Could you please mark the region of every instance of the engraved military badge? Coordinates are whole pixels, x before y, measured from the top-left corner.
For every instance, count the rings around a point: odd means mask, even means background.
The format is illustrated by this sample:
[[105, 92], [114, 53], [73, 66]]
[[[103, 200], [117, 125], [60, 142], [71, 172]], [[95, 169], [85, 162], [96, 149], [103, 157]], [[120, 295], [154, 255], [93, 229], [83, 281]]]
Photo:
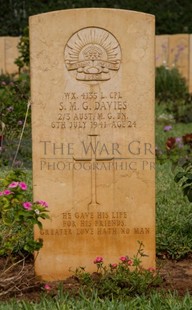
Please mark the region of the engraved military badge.
[[65, 63], [68, 71], [70, 71], [77, 80], [82, 81], [105, 81], [110, 80], [114, 73], [118, 71], [120, 67], [121, 55], [121, 51], [120, 46], [117, 40], [111, 33], [106, 30], [100, 28], [92, 27], [84, 28], [80, 30], [71, 36], [67, 43], [65, 47], [64, 54]]

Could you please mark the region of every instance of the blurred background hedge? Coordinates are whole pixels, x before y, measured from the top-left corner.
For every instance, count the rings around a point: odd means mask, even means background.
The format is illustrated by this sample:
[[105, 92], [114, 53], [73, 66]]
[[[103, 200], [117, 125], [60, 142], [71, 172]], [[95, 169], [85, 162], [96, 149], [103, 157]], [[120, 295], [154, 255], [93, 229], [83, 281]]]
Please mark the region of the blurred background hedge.
[[77, 8], [96, 7], [124, 9], [145, 12], [156, 16], [156, 34], [161, 34], [192, 33], [192, 20], [191, 16], [192, 8], [192, 0], [155, 0], [151, 1], [137, 0], [53, 0], [0, 0], [0, 36], [18, 36], [23, 34], [23, 30], [28, 24], [28, 17], [32, 15], [56, 10]]

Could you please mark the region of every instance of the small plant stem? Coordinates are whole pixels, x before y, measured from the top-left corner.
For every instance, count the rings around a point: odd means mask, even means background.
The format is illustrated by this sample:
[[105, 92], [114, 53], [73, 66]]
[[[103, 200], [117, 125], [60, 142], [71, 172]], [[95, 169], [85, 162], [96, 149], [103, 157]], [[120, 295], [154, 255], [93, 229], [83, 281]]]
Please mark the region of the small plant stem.
[[31, 105], [31, 101], [29, 99], [27, 106], [26, 115], [25, 113], [25, 118], [22, 129], [21, 134], [19, 140], [19, 141], [15, 155], [13, 160], [11, 168], [12, 167], [14, 167], [15, 162], [19, 151], [23, 135], [26, 124], [27, 119], [30, 105]]

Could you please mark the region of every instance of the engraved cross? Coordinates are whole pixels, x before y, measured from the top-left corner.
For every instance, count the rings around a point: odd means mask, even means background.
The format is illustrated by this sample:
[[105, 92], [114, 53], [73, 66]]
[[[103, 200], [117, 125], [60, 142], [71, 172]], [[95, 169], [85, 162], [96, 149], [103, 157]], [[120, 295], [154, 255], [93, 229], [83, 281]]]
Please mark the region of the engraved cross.
[[110, 161], [114, 159], [115, 158], [97, 158], [96, 151], [97, 153], [97, 142], [96, 140], [98, 135], [96, 134], [91, 134], [87, 136], [90, 136], [91, 142], [91, 157], [89, 158], [72, 158], [76, 161], [87, 161], [91, 163], [91, 200], [89, 204], [88, 205], [92, 207], [100, 205], [100, 204], [97, 200], [97, 178], [96, 169], [93, 168], [94, 164], [95, 163], [101, 161]]

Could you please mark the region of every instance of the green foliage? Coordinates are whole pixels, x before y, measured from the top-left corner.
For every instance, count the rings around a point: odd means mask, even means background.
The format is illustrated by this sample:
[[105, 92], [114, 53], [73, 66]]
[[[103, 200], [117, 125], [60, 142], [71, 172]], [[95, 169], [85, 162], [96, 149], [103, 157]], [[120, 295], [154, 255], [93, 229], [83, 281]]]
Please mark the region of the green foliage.
[[175, 174], [182, 169], [178, 167], [174, 172], [172, 169], [172, 162], [167, 160], [164, 164], [156, 163], [156, 223], [157, 227], [156, 234], [156, 239], [157, 255], [161, 257], [163, 256], [174, 259], [179, 259], [184, 257], [192, 252], [192, 210], [191, 205], [183, 195], [182, 190], [174, 180]]
[[0, 91], [1, 106], [0, 109], [0, 119], [5, 125], [6, 135], [11, 137], [14, 133], [14, 138], [16, 138], [20, 130], [21, 125], [24, 120], [26, 111], [27, 104], [29, 97], [30, 88], [29, 83], [29, 74], [21, 74], [18, 78], [14, 78], [10, 76], [5, 77], [4, 81], [1, 80]]
[[[1, 103], [0, 108], [0, 135], [1, 139], [0, 144], [0, 166], [7, 165], [11, 165], [17, 147], [20, 135], [24, 125], [24, 123], [25, 127], [22, 144], [19, 151], [18, 164], [21, 159], [21, 165], [25, 157], [26, 160], [31, 159], [31, 138], [30, 109], [28, 109], [30, 88], [29, 83], [29, 74], [22, 74], [15, 78], [9, 75], [5, 75], [1, 76], [0, 91], [0, 99]], [[25, 124], [25, 119], [27, 110], [29, 111], [26, 124]]]
[[188, 90], [185, 79], [181, 75], [176, 67], [170, 69], [164, 66], [156, 68], [156, 78], [155, 83], [156, 99], [158, 104], [164, 104], [166, 114], [172, 114], [176, 122], [192, 122], [192, 108], [191, 110], [192, 102], [192, 95], [188, 94]]
[[[190, 161], [191, 153], [191, 144], [190, 139], [192, 138], [191, 134], [185, 134], [191, 131], [191, 124], [176, 124], [170, 116], [171, 115], [166, 113], [163, 105], [156, 105], [156, 116], [157, 120], [156, 125], [156, 154], [157, 152], [156, 169], [156, 237], [157, 255], [161, 257], [164, 256], [171, 258], [178, 259], [184, 257], [192, 252], [192, 227], [191, 223], [192, 219], [192, 210], [191, 205], [187, 199], [183, 194], [181, 183], [177, 184], [174, 180], [175, 176], [179, 172], [183, 171], [182, 165]], [[175, 141], [176, 137], [178, 142], [172, 145], [172, 149], [170, 142]], [[165, 126], [170, 129], [168, 131], [164, 130]]]
[[1, 179], [0, 186], [1, 189], [0, 196], [0, 255], [11, 255], [14, 253], [18, 253], [24, 250], [29, 253], [33, 253], [35, 250], [39, 250], [42, 246], [42, 240], [33, 240], [33, 231], [34, 225], [38, 225], [41, 230], [42, 226], [41, 220], [49, 218], [48, 214], [47, 205], [44, 201], [38, 201], [34, 203], [27, 200], [27, 187], [26, 183], [22, 181], [24, 176], [24, 172], [20, 170], [10, 171], [10, 173], [3, 179]]
[[76, 270], [75, 275], [80, 282], [83, 293], [89, 297], [91, 295], [93, 287], [96, 293], [99, 298], [125, 298], [129, 296], [135, 296], [143, 293], [148, 294], [151, 290], [160, 285], [161, 279], [158, 273], [154, 268], [144, 269], [141, 264], [141, 257], [146, 256], [143, 251], [143, 244], [139, 241], [139, 247], [136, 255], [131, 259], [127, 256], [120, 257], [120, 263], [116, 264], [110, 264], [109, 266], [105, 266], [102, 257], [97, 257], [94, 262], [97, 267], [97, 272], [93, 273], [92, 275], [86, 272], [84, 267], [81, 267]]
[[174, 118], [172, 114], [168, 113], [166, 110], [166, 104], [162, 103], [161, 105], [156, 104], [156, 131], [155, 129], [156, 135], [156, 159], [161, 163], [165, 163], [167, 159], [173, 162], [173, 166], [182, 165], [190, 160], [190, 158], [192, 155], [192, 131], [191, 133], [192, 128], [190, 123], [176, 123]]
[[181, 99], [186, 97], [187, 93], [187, 87], [185, 79], [183, 78], [176, 67], [174, 67], [171, 69], [164, 66], [162, 66], [156, 68], [156, 81], [155, 85], [156, 97], [159, 102], [163, 101], [168, 103], [173, 101], [177, 99]]
[[28, 69], [29, 67], [30, 58], [29, 55], [29, 29], [27, 26], [23, 31], [23, 35], [21, 37], [20, 41], [18, 45], [19, 57], [17, 58], [15, 62], [19, 69], [19, 72], [21, 72], [21, 69]]
[[183, 191], [183, 194], [187, 197], [190, 202], [192, 202], [192, 162], [189, 162], [184, 165], [183, 164], [184, 171], [180, 171], [176, 174], [175, 179], [175, 181], [180, 183]]
[[189, 293], [182, 297], [175, 293], [165, 293], [155, 292], [146, 297], [145, 295], [139, 295], [134, 298], [131, 298], [127, 300], [113, 299], [105, 299], [105, 300], [98, 298], [97, 294], [93, 291], [91, 298], [87, 299], [82, 293], [81, 298], [74, 297], [74, 299], [62, 292], [54, 298], [50, 296], [43, 296], [39, 302], [34, 302], [22, 300], [12, 300], [8, 302], [0, 302], [0, 310], [8, 310], [12, 309], [17, 310], [42, 310], [46, 309], [57, 310], [119, 310], [134, 310], [138, 309], [143, 310], [166, 310], [170, 309], [175, 310], [190, 310], [192, 307], [192, 297]]
[[5, 85], [10, 85], [8, 84], [12, 83], [13, 79], [13, 76], [6, 74], [1, 74], [0, 77], [0, 90], [2, 87], [3, 89]]

